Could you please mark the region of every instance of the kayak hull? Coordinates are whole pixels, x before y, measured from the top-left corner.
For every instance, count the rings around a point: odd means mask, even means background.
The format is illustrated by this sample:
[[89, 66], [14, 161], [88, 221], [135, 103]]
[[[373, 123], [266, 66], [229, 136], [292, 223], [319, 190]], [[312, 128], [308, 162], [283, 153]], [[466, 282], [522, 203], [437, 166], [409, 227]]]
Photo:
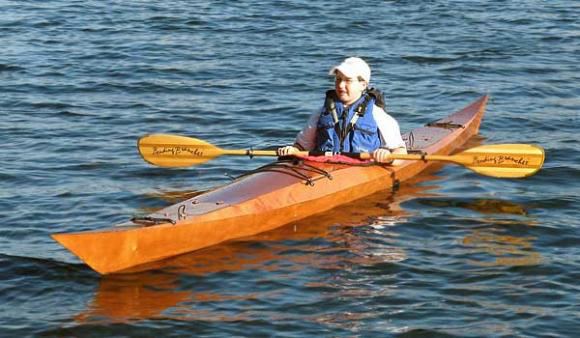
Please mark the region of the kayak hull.
[[[393, 187], [417, 175], [432, 164], [424, 161], [406, 161], [397, 167], [373, 165], [361, 166], [303, 161], [296, 161], [296, 163], [282, 164], [238, 178], [234, 182], [155, 212], [146, 219], [162, 223], [146, 226], [137, 220], [106, 229], [74, 233], [52, 234], [53, 238], [100, 274], [106, 274], [133, 271], [142, 265], [207, 247], [233, 239], [255, 235], [333, 208]], [[467, 140], [478, 133], [488, 97], [484, 96], [458, 112], [427, 126], [415, 129], [403, 136], [410, 150], [432, 154], [447, 155], [463, 146]]]

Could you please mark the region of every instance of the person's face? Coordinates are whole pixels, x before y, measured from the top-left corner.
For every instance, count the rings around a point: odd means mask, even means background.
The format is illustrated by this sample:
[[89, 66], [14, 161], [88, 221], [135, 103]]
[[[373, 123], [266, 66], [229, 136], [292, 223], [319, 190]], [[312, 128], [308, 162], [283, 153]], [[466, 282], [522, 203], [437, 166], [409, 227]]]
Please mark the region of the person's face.
[[366, 81], [355, 78], [349, 78], [339, 71], [336, 71], [335, 85], [335, 89], [338, 97], [341, 102], [346, 105], [349, 105], [353, 103], [361, 97], [363, 92], [367, 87]]

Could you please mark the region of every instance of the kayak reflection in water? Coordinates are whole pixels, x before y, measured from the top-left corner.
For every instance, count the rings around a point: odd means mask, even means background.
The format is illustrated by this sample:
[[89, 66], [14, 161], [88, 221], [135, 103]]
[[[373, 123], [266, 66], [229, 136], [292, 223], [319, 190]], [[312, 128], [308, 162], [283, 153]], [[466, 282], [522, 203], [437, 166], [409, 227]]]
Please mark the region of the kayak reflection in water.
[[399, 126], [396, 120], [385, 112], [385, 107], [382, 95], [378, 90], [369, 87], [371, 72], [370, 68], [365, 61], [357, 57], [350, 57], [330, 70], [329, 75], [335, 75], [335, 89], [327, 91], [324, 105], [321, 110], [311, 115], [306, 125], [297, 136], [293, 145], [279, 148], [276, 153], [280, 156], [290, 156], [300, 151], [371, 153], [375, 162], [399, 164], [388, 157], [390, 153], [407, 154], [406, 146], [401, 136]]

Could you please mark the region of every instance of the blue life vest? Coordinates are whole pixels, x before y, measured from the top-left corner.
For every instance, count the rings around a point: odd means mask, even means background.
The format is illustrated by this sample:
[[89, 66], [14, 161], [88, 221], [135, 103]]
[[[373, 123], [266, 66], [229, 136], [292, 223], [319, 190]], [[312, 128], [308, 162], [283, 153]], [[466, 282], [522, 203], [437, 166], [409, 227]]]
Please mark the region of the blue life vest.
[[352, 152], [356, 153], [365, 152], [371, 152], [380, 147], [381, 142], [377, 124], [372, 113], [375, 102], [375, 96], [366, 93], [345, 111], [344, 105], [336, 96], [333, 90], [327, 92], [325, 104], [321, 112], [317, 126], [316, 145], [316, 150], [324, 152]]

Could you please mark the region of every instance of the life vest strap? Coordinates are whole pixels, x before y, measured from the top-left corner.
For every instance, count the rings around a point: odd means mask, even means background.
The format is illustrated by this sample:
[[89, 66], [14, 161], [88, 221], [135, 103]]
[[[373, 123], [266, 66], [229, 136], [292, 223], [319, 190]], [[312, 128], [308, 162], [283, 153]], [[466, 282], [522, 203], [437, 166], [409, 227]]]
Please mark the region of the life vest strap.
[[[348, 124], [343, 128], [341, 129], [340, 138], [340, 146], [342, 152], [342, 148], [343, 143], [347, 136], [353, 129], [358, 119], [364, 116], [367, 110], [368, 105], [373, 97], [367, 93], [365, 93], [364, 101], [360, 103], [356, 109], [356, 113], [352, 117]], [[346, 122], [346, 118], [344, 121]]]

